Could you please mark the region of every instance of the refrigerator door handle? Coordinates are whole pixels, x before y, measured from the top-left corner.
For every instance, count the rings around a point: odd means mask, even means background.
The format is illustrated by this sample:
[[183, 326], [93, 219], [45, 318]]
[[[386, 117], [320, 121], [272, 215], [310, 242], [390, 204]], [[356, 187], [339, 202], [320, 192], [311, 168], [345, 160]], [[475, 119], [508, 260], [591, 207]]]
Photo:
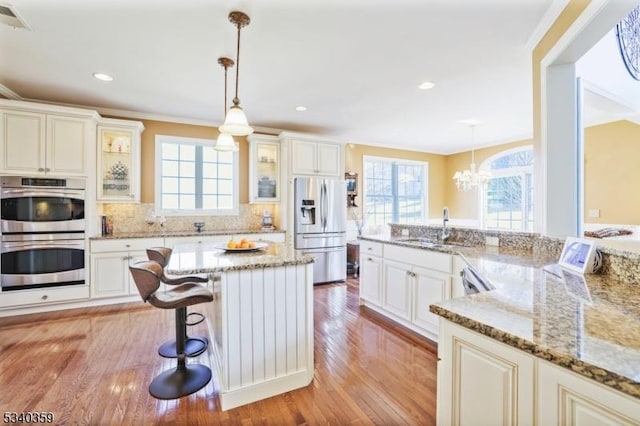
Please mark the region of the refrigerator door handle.
[[324, 190], [324, 198], [322, 206], [323, 212], [323, 228], [326, 232], [327, 223], [328, 209], [328, 204], [327, 185], [325, 180], [322, 185]]

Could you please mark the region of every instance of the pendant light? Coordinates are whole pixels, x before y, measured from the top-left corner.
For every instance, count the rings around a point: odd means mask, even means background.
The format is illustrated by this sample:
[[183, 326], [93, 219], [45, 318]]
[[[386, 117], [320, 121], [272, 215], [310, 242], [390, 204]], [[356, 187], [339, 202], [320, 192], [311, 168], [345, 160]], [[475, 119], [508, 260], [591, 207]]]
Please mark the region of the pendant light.
[[237, 45], [236, 68], [235, 95], [233, 101], [233, 105], [226, 114], [225, 121], [223, 125], [219, 127], [220, 132], [235, 136], [246, 136], [254, 132], [253, 128], [249, 126], [247, 118], [244, 112], [240, 106], [240, 101], [238, 97], [239, 66], [240, 44], [240, 38], [241, 28], [247, 26], [250, 22], [250, 18], [245, 13], [237, 11], [232, 11], [228, 17], [230, 22], [234, 24], [237, 28]]
[[492, 175], [488, 172], [483, 170], [476, 171], [476, 167], [474, 155], [474, 129], [477, 124], [477, 122], [469, 120], [469, 126], [471, 129], [471, 140], [472, 144], [471, 157], [471, 163], [469, 169], [458, 171], [454, 174], [453, 178], [456, 182], [457, 189], [460, 191], [465, 192], [469, 191], [478, 187], [482, 187], [487, 184]]
[[[218, 138], [214, 147], [216, 150], [225, 151], [237, 151], [238, 149], [233, 138], [230, 134], [226, 133], [219, 129], [220, 131]], [[223, 111], [226, 112], [227, 100], [227, 71], [229, 67], [233, 67], [234, 63], [232, 59], [224, 57], [218, 58], [218, 62], [224, 69], [224, 106]]]

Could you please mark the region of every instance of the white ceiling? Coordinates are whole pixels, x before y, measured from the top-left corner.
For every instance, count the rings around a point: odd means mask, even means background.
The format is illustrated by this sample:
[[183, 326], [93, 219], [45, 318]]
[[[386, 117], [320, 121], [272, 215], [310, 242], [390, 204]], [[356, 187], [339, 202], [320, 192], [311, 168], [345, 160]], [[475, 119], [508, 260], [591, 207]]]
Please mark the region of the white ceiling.
[[[223, 69], [216, 63], [219, 56], [235, 57], [235, 27], [226, 19], [230, 10], [242, 10], [251, 16], [251, 24], [242, 30], [240, 100], [252, 126], [320, 133], [350, 142], [399, 147], [438, 153], [453, 153], [471, 148], [471, 131], [457, 120], [477, 119], [482, 122], [475, 130], [475, 145], [488, 145], [532, 137], [531, 44], [536, 41], [537, 27], [567, 1], [557, 0], [302, 0], [177, 0], [8, 0], [33, 31], [0, 26], [0, 84], [24, 98], [141, 113], [218, 124], [223, 120]], [[90, 74], [105, 71], [116, 79], [109, 83], [97, 81]], [[425, 80], [435, 81], [436, 87], [424, 92], [416, 87]], [[309, 108], [303, 113], [293, 110], [299, 104]]]

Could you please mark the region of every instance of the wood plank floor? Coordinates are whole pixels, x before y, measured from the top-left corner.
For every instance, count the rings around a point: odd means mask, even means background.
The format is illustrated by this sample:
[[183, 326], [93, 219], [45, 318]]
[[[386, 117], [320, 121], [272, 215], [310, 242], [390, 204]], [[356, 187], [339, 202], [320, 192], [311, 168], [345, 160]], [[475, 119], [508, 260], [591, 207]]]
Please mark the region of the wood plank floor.
[[[315, 309], [315, 379], [308, 387], [224, 412], [220, 411], [216, 396], [218, 387], [216, 378], [201, 391], [178, 400], [166, 401], [156, 400], [148, 394], [148, 383], [160, 372], [174, 366], [175, 361], [161, 358], [156, 353], [157, 346], [173, 334], [173, 313], [136, 303], [6, 318], [0, 318], [0, 410], [16, 412], [42, 411], [55, 413], [54, 424], [117, 425], [164, 424], [195, 425], [199, 424], [250, 425], [326, 424], [435, 425], [437, 355], [433, 343], [405, 332], [358, 305], [357, 280], [350, 279], [345, 283], [322, 285], [314, 287]], [[190, 361], [207, 362], [204, 355]]]

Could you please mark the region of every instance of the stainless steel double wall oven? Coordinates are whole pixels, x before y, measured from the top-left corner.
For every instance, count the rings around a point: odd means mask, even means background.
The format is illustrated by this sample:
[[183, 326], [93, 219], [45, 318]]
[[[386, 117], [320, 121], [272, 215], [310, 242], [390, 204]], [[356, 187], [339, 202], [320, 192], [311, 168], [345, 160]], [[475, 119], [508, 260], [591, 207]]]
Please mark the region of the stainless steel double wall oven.
[[0, 277], [2, 291], [66, 285], [85, 284], [85, 181], [81, 179], [66, 179], [33, 177], [3, 176], [1, 180], [0, 197], [1, 262]]

